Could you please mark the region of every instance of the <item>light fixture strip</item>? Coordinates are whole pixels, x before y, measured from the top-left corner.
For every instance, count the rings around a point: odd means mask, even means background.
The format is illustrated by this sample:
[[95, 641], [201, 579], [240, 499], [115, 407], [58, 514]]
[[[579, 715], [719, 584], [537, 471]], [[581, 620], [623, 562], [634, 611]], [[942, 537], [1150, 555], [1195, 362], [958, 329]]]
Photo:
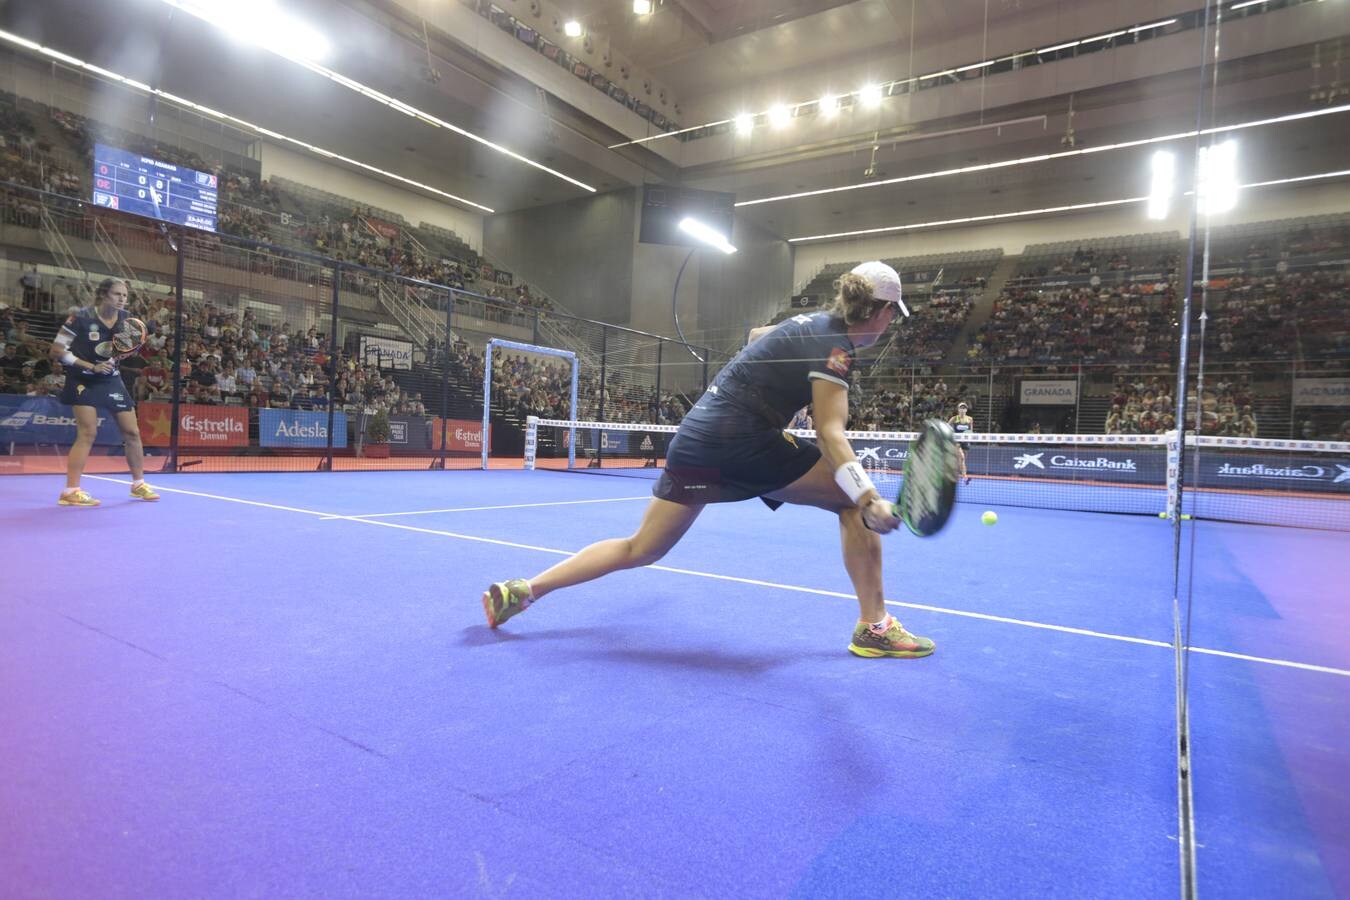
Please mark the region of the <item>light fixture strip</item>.
[[[537, 169], [592, 193], [597, 193], [597, 188], [533, 160], [492, 141], [416, 108], [309, 59], [296, 55], [288, 55], [273, 47], [267, 45], [266, 49], [285, 59], [356, 93], [417, 118], [425, 123], [451, 131], [522, 163]], [[162, 1], [197, 16], [198, 11], [194, 6], [186, 5], [175, 0]]]
[[[1014, 61], [1021, 58], [1046, 54], [1090, 43], [1108, 40], [1122, 36], [1155, 29], [1176, 23], [1179, 19], [1174, 17], [1120, 30], [1037, 49], [1019, 52], [991, 60], [917, 76], [880, 83], [884, 97], [894, 96], [898, 87], [962, 72], [983, 68], [1006, 61]], [[722, 119], [609, 145], [608, 149], [644, 144], [653, 141], [727, 124], [732, 120]], [[1265, 3], [1269, 0], [1248, 0], [1231, 8], [1236, 9], [1256, 3]], [[841, 98], [860, 93], [855, 91], [839, 95]], [[809, 105], [811, 101], [803, 101], [800, 105]]]
[[[863, 229], [854, 231], [789, 238], [790, 243], [828, 240], [963, 224], [974, 223], [1114, 206], [1148, 201], [1149, 197], [1136, 197], [1019, 211], [958, 218], [931, 222]], [[1247, 189], [1345, 177], [1350, 176], [1350, 170], [1335, 171], [1240, 185], [1239, 189]], [[1194, 192], [1188, 191], [1181, 196], [1192, 196]]]
[[339, 154], [194, 102], [164, 90], [158, 89], [103, 68], [92, 65], [27, 40], [0, 29], [0, 40], [31, 49], [47, 57], [60, 60], [74, 67], [141, 92], [183, 106], [203, 115], [270, 138], [297, 146], [323, 157], [338, 160], [358, 168], [419, 189], [490, 214], [496, 211], [492, 208], [364, 162]]
[[823, 195], [978, 172], [1112, 151], [1193, 138], [1198, 136], [1236, 131], [1350, 111], [1350, 104], [1319, 110], [1312, 110], [1270, 118], [1192, 131], [1146, 138], [1101, 146], [1075, 149], [892, 178], [736, 202], [737, 208]]

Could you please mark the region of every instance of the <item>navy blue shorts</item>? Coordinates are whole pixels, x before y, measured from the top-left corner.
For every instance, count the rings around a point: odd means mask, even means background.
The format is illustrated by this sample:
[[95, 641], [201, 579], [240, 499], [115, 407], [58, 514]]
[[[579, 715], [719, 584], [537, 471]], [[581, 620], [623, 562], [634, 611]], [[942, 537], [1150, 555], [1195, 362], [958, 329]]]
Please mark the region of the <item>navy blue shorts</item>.
[[653, 496], [687, 505], [738, 501], [759, 496], [774, 510], [782, 503], [762, 497], [796, 482], [815, 465], [822, 454], [814, 443], [775, 428], [744, 430], [712, 431], [686, 423], [675, 435], [668, 447], [665, 469], [653, 490]]
[[67, 375], [66, 382], [60, 398], [61, 402], [73, 406], [91, 406], [115, 413], [135, 411], [135, 406], [128, 389], [120, 376], [88, 380]]

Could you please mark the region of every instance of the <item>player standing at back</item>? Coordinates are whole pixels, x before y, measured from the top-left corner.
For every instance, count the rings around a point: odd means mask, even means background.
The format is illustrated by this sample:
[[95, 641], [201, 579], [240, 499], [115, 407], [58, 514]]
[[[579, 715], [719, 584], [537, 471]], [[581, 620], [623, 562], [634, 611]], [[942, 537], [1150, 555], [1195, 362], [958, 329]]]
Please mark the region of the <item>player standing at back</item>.
[[80, 309], [70, 315], [62, 325], [48, 352], [52, 360], [65, 365], [66, 381], [60, 401], [72, 407], [77, 427], [77, 437], [69, 452], [67, 464], [67, 485], [57, 501], [62, 506], [98, 506], [99, 502], [80, 488], [80, 480], [97, 433], [100, 410], [112, 413], [122, 434], [127, 462], [133, 478], [131, 497], [152, 502], [160, 498], [144, 480], [143, 448], [133, 401], [119, 372], [118, 357], [134, 350], [144, 343], [146, 326], [126, 313], [128, 290], [126, 282], [108, 277], [98, 286], [94, 306]]

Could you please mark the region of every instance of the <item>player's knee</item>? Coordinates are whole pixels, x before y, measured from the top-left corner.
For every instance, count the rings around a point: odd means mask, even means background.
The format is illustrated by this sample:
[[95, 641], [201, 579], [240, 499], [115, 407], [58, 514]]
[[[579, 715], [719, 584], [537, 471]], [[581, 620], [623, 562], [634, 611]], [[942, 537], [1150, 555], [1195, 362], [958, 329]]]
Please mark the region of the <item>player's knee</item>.
[[669, 548], [664, 546], [654, 544], [639, 537], [629, 538], [629, 560], [632, 567], [640, 567], [650, 565], [662, 559]]

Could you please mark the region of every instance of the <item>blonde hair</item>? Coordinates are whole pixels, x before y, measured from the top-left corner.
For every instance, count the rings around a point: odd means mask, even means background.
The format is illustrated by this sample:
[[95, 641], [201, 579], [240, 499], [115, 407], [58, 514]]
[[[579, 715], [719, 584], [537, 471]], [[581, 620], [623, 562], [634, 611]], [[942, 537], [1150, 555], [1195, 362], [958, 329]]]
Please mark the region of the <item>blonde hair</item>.
[[833, 315], [843, 318], [847, 325], [855, 325], [867, 321], [880, 309], [886, 305], [886, 301], [874, 298], [872, 284], [860, 274], [846, 273], [839, 278], [835, 285], [836, 295], [829, 312]]

